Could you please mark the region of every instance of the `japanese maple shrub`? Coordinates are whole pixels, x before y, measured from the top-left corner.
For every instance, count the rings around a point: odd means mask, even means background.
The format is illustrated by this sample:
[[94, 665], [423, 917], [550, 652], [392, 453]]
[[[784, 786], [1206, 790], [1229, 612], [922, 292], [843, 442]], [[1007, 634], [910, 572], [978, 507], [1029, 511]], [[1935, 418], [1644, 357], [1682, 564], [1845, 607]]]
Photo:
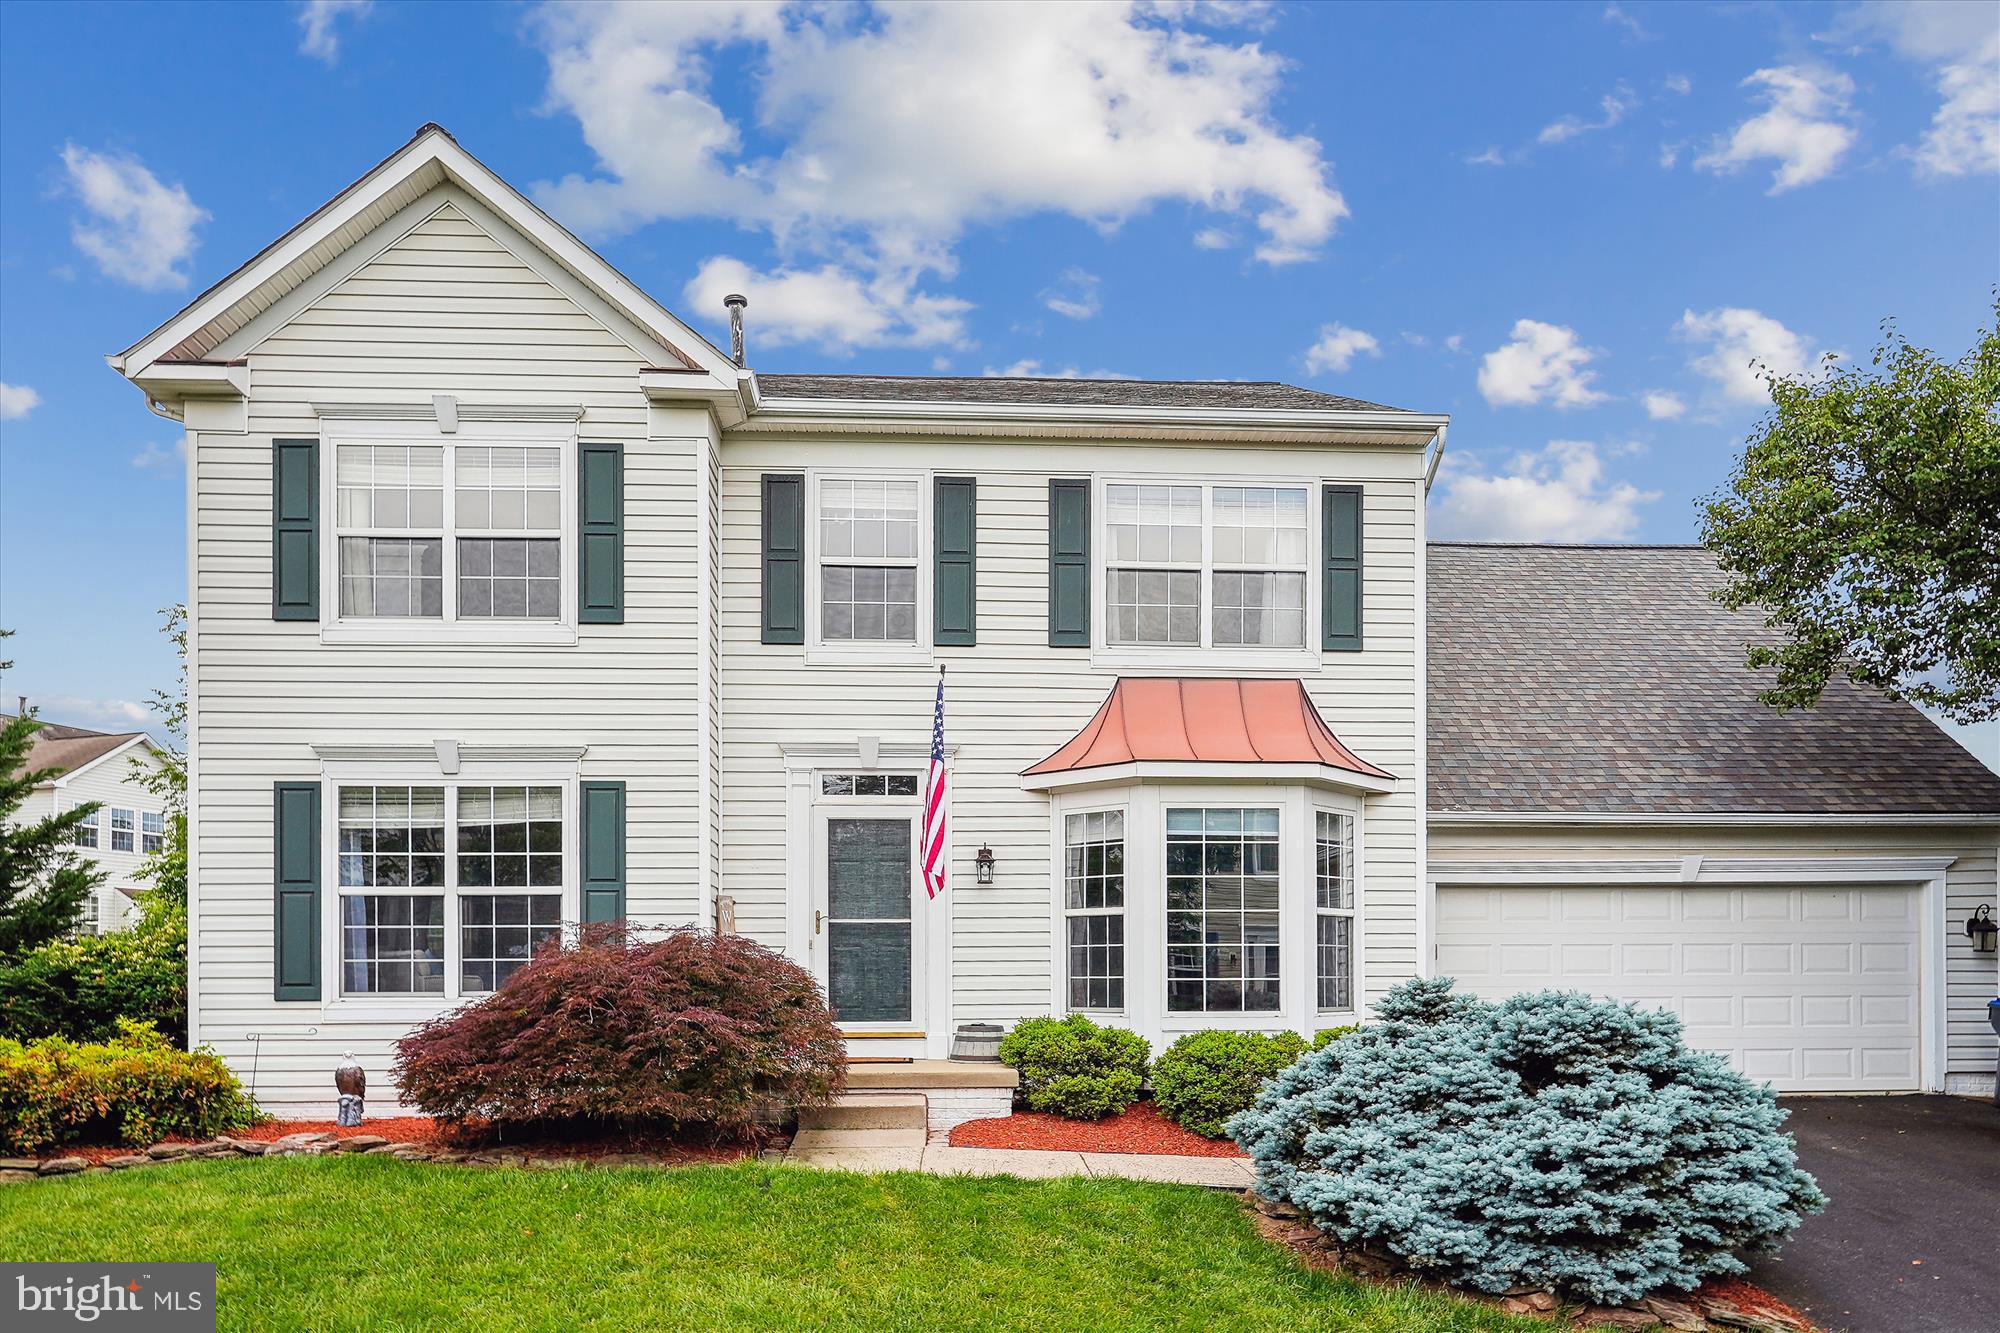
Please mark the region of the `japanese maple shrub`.
[[830, 1011], [810, 973], [777, 952], [747, 939], [684, 927], [645, 941], [611, 928], [592, 927], [574, 942], [549, 946], [488, 997], [428, 1023], [398, 1043], [395, 1072], [405, 1099], [441, 1121], [544, 1126], [654, 1124], [727, 1136], [782, 1115], [786, 1107], [825, 1105], [844, 1085], [846, 1052]]
[[1301, 1035], [1288, 1031], [1267, 1034], [1213, 1029], [1180, 1036], [1154, 1063], [1151, 1076], [1155, 1106], [1164, 1116], [1197, 1134], [1216, 1139], [1225, 1136], [1225, 1122], [1233, 1115], [1248, 1108], [1263, 1085], [1309, 1050]]
[[1044, 1017], [1021, 1021], [1003, 1037], [999, 1049], [1000, 1059], [1020, 1072], [1022, 1095], [1031, 1110], [1094, 1121], [1124, 1111], [1139, 1095], [1147, 1069], [1149, 1048], [1145, 1040], [1129, 1030], [1095, 1024], [1080, 1014], [1062, 1018]]
[[1229, 1129], [1254, 1160], [1260, 1193], [1295, 1205], [1307, 1219], [1344, 1242], [1387, 1249], [1414, 1270], [1492, 1293], [1526, 1285], [1612, 1305], [1664, 1288], [1691, 1289], [1708, 1276], [1745, 1271], [1734, 1251], [1772, 1247], [1826, 1200], [1810, 1176], [1800, 1171], [1773, 1092], [1735, 1072], [1722, 1057], [1688, 1050], [1676, 1015], [1567, 992], [1526, 993], [1496, 1004], [1453, 993], [1449, 978], [1406, 982], [1376, 1006], [1382, 1020], [1335, 1040], [1278, 1075]]

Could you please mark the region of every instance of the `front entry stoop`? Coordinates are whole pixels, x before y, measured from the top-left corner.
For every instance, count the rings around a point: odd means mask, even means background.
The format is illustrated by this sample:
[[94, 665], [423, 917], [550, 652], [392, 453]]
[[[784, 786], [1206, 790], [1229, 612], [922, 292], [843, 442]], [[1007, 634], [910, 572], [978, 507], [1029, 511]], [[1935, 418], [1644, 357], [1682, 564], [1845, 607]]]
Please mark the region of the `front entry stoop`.
[[920, 1095], [927, 1104], [929, 1131], [942, 1135], [965, 1121], [1009, 1116], [1020, 1075], [1013, 1068], [995, 1063], [925, 1059], [905, 1061], [849, 1061], [846, 1095], [875, 1097]]
[[838, 1097], [831, 1105], [817, 1108], [800, 1108], [799, 1127], [802, 1132], [820, 1130], [862, 1130], [927, 1129], [927, 1099], [922, 1093], [866, 1093], [848, 1092]]

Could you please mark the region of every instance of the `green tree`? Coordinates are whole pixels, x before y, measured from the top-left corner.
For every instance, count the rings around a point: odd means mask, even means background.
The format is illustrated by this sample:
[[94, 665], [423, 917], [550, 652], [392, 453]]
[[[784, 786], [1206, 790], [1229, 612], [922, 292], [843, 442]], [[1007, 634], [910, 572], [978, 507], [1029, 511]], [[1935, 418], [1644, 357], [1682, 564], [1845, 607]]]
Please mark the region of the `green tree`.
[[1827, 364], [1818, 377], [1765, 374], [1774, 407], [1753, 433], [1729, 485], [1705, 503], [1701, 533], [1729, 578], [1716, 597], [1730, 608], [1759, 607], [1779, 641], [1749, 648], [1749, 666], [1777, 668], [1762, 700], [1782, 710], [1812, 706], [1836, 673], [1968, 723], [2000, 714], [2000, 362], [2000, 298], [1995, 301], [1995, 322], [1962, 360], [1951, 364], [1901, 338], [1891, 322], [1868, 367]]
[[147, 858], [140, 872], [151, 880], [153, 886], [143, 899], [142, 912], [150, 918], [174, 906], [184, 915], [188, 897], [187, 798], [187, 770], [185, 746], [186, 695], [186, 605], [176, 604], [162, 610], [162, 631], [176, 647], [178, 662], [176, 682], [172, 690], [154, 689], [150, 706], [158, 714], [168, 739], [157, 748], [158, 765], [135, 756], [131, 761], [135, 780], [163, 799], [167, 835], [160, 851]]
[[56, 775], [57, 769], [26, 770], [27, 758], [40, 723], [28, 714], [0, 726], [0, 960], [67, 934], [79, 923], [87, 897], [103, 882], [104, 874], [78, 857], [74, 848], [76, 827], [100, 807], [93, 801], [28, 824], [18, 821], [19, 811], [36, 785]]

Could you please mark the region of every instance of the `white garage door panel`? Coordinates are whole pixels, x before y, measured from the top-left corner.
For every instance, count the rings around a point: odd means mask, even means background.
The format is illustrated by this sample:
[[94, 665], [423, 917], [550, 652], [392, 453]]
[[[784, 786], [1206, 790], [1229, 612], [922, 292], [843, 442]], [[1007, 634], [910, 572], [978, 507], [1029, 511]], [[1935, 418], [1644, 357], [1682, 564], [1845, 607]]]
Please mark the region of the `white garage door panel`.
[[1773, 1082], [1781, 1091], [1910, 1090], [1919, 1087], [1919, 893], [1889, 888], [1696, 887], [1500, 887], [1441, 887], [1437, 899], [1437, 971], [1487, 999], [1540, 988], [1578, 989], [1677, 1012], [1684, 1021], [1691, 1046], [1725, 1054], [1748, 1076]]

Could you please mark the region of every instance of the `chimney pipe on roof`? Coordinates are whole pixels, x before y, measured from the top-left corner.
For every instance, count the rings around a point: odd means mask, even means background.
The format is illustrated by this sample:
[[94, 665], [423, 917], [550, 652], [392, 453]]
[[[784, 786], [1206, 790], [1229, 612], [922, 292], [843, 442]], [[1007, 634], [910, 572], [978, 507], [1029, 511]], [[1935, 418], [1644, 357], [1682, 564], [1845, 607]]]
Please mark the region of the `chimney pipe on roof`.
[[28, 715], [28, 697], [25, 695], [18, 696], [18, 716], [24, 717]]
[[725, 296], [724, 303], [729, 312], [733, 361], [740, 369], [745, 363], [744, 318], [743, 313], [747, 305], [747, 298], [740, 294], [730, 294]]

